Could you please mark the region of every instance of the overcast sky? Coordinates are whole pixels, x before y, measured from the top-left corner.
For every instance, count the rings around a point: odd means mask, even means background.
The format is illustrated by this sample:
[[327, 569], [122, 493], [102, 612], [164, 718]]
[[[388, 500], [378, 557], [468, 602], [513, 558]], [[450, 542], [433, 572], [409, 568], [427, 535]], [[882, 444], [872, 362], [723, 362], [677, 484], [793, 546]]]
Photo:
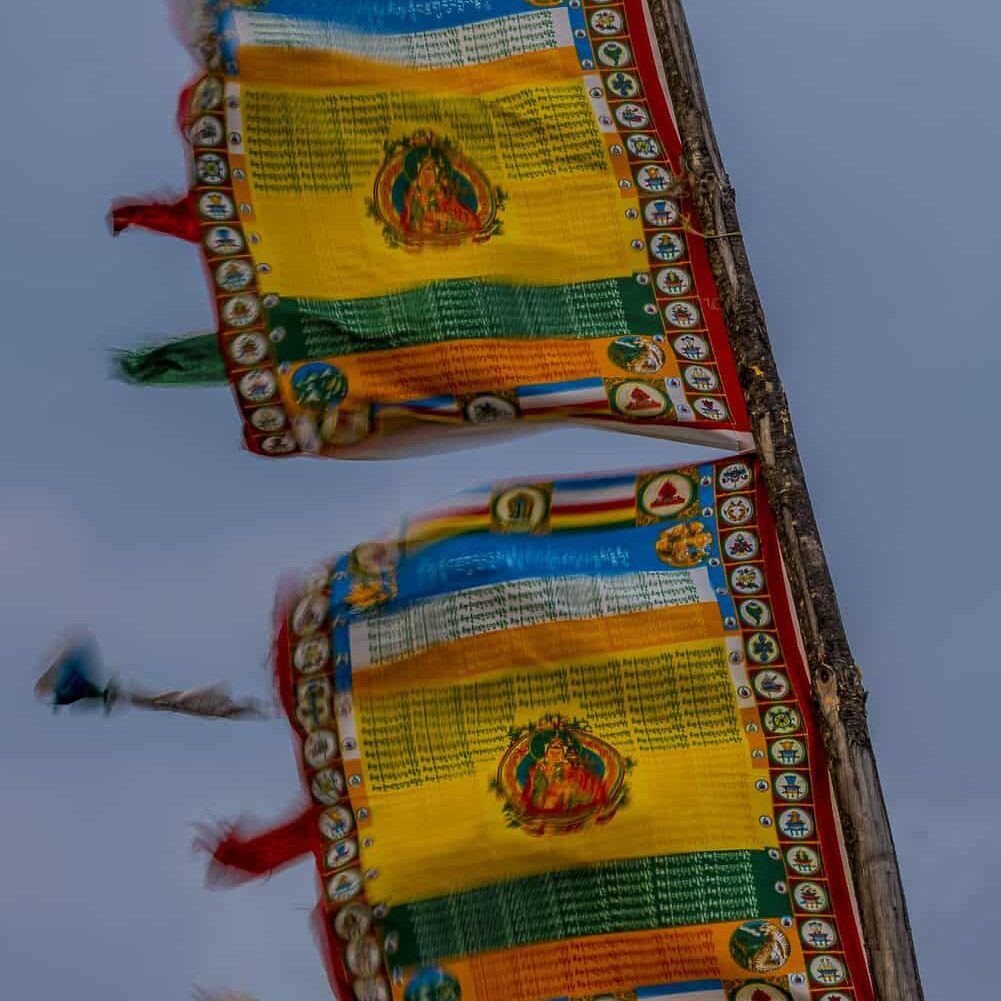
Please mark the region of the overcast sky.
[[[397, 463], [269, 462], [239, 450], [236, 408], [225, 390], [137, 390], [108, 380], [108, 348], [213, 326], [196, 248], [149, 233], [109, 238], [103, 218], [112, 197], [185, 186], [182, 147], [172, 125], [176, 94], [192, 67], [169, 31], [161, 0], [53, 0], [44, 4], [6, 2], [0, 10], [0, 65], [6, 137], [0, 157], [0, 284], [5, 311], [5, 433], [0, 468], [0, 657], [8, 690], [0, 705], [0, 982], [4, 996], [29, 1001], [178, 1001], [197, 983], [245, 989], [266, 1001], [318, 1001], [329, 995], [306, 923], [316, 892], [308, 863], [263, 884], [219, 893], [202, 888], [203, 863], [190, 854], [191, 822], [252, 812], [264, 819], [281, 814], [299, 795], [291, 744], [284, 724], [214, 724], [134, 713], [113, 718], [53, 716], [30, 700], [37, 661], [66, 623], [85, 622], [97, 632], [107, 659], [128, 676], [170, 686], [225, 678], [244, 694], [266, 693], [270, 610], [276, 577], [286, 567], [305, 567], [460, 487], [503, 476], [667, 464], [707, 452], [583, 430], [552, 433], [511, 445]], [[1001, 15], [984, 1], [691, 0], [689, 11], [716, 125], [732, 179], [849, 632], [869, 687], [871, 721], [905, 879], [928, 999], [997, 996], [996, 926], [1001, 880], [997, 759], [998, 654], [990, 639], [998, 612], [999, 409], [997, 164], [1000, 155], [996, 43]]]

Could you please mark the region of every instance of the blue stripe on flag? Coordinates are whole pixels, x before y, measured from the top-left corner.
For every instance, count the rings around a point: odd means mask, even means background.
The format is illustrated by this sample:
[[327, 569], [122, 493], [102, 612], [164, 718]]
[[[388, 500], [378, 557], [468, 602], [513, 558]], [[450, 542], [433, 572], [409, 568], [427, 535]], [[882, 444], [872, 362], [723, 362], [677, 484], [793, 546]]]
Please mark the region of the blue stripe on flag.
[[599, 378], [590, 378], [558, 383], [549, 383], [517, 387], [517, 394], [522, 397], [527, 397], [541, 395], [547, 395], [593, 388], [603, 390], [603, 381]]

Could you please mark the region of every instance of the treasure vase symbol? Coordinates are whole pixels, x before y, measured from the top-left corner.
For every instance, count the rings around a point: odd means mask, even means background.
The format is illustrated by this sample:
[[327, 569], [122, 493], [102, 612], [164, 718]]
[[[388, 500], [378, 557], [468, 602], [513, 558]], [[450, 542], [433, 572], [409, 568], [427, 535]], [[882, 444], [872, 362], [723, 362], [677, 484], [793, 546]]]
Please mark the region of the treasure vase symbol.
[[537, 722], [509, 731], [509, 745], [500, 762], [491, 787], [503, 802], [503, 813], [509, 827], [518, 828], [531, 835], [568, 834], [596, 824], [607, 824], [628, 801], [627, 776], [634, 763], [619, 753], [613, 746], [594, 735], [586, 721], [555, 716], [544, 717]]
[[500, 212], [506, 199], [505, 192], [491, 184], [481, 169], [447, 138], [428, 131], [386, 144], [384, 161], [375, 178], [372, 197], [368, 203], [368, 214], [382, 225], [384, 237], [390, 246], [416, 250], [426, 247], [484, 243], [501, 232]]

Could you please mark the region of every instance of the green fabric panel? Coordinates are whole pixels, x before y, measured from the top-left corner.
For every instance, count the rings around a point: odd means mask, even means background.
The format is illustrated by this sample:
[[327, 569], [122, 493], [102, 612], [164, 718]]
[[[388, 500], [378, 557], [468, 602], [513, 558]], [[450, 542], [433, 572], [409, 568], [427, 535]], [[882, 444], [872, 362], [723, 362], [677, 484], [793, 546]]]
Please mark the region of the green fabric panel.
[[128, 382], [145, 385], [225, 385], [228, 380], [223, 358], [215, 334], [200, 334], [130, 350], [122, 350], [114, 352], [113, 359], [116, 374]]
[[283, 299], [269, 310], [269, 324], [282, 327], [287, 334], [276, 346], [279, 361], [344, 355], [463, 339], [502, 338], [583, 338], [610, 337], [628, 333], [654, 335], [664, 332], [655, 309], [649, 314], [643, 307], [656, 305], [651, 289], [631, 277], [560, 286], [517, 286], [493, 284], [477, 280], [462, 280], [434, 283], [409, 291], [379, 297], [347, 300]]
[[392, 956], [395, 965], [422, 964], [533, 943], [600, 934], [637, 931], [765, 917], [779, 917], [789, 913], [788, 893], [776, 891], [776, 884], [785, 878], [781, 860], [772, 860], [765, 851], [748, 850], [670, 855], [617, 862], [530, 877], [395, 907], [387, 917], [386, 929], [399, 935], [398, 949]]

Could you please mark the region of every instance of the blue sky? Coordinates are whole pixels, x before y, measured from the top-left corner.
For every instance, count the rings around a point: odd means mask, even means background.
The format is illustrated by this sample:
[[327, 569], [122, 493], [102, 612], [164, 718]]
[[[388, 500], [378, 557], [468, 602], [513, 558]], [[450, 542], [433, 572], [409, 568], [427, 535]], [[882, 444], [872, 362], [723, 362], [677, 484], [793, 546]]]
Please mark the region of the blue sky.
[[[108, 380], [108, 348], [212, 326], [209, 298], [194, 247], [141, 232], [110, 240], [103, 218], [112, 197], [184, 187], [183, 152], [172, 125], [176, 93], [191, 72], [158, 0], [56, 3], [4, 5], [0, 17], [0, 65], [8, 136], [0, 160], [0, 279], [6, 318], [6, 433], [0, 470], [0, 656], [9, 693], [0, 706], [0, 800], [3, 810], [0, 971], [10, 997], [88, 1001], [174, 1001], [195, 982], [249, 990], [265, 1001], [311, 1001], [328, 995], [306, 922], [315, 892], [308, 864], [262, 884], [216, 894], [202, 887], [203, 865], [189, 850], [192, 822], [238, 815], [278, 816], [298, 795], [291, 743], [283, 724], [214, 724], [134, 713], [111, 719], [51, 715], [30, 700], [37, 661], [63, 626], [80, 621], [95, 629], [107, 658], [126, 675], [167, 686], [224, 678], [248, 695], [266, 692], [270, 606], [279, 572], [309, 565], [458, 488], [500, 476], [667, 464], [706, 452], [596, 432], [564, 431], [474, 451], [393, 463], [269, 462], [240, 451], [235, 407], [225, 390], [136, 390]], [[690, 14], [716, 125], [731, 175], [849, 632], [869, 687], [872, 727], [900, 853], [928, 997], [996, 995], [993, 941], [1001, 874], [996, 844], [1001, 814], [994, 737], [1001, 681], [990, 638], [998, 598], [998, 463], [997, 230], [991, 211], [1000, 146], [995, 45], [1001, 15], [983, 3], [921, 0], [808, 4], [779, 0], [692, 0]]]

